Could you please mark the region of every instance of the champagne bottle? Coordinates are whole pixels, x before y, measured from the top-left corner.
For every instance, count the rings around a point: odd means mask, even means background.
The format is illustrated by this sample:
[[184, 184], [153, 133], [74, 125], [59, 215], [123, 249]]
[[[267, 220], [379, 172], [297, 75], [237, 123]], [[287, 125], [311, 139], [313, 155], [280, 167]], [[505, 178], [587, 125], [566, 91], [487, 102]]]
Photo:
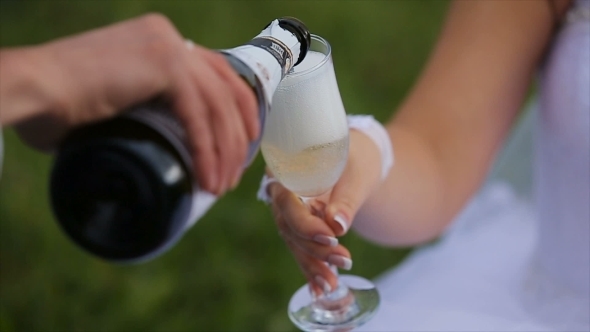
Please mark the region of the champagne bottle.
[[[90, 253], [108, 261], [124, 263], [137, 263], [156, 257], [174, 245], [181, 237], [216, 201], [217, 197], [199, 188], [194, 175], [184, 129], [164, 102], [153, 101], [135, 107], [116, 118], [82, 127], [71, 132], [59, 147], [50, 177], [50, 197], [53, 213], [64, 232], [77, 244]], [[271, 21], [261, 33], [246, 44], [232, 49], [220, 50], [229, 63], [251, 88], [258, 102], [260, 128], [264, 128], [264, 122], [269, 111], [273, 93], [284, 76], [305, 57], [311, 41], [308, 29], [297, 19], [287, 17]], [[245, 168], [256, 157], [261, 138], [251, 144]]]

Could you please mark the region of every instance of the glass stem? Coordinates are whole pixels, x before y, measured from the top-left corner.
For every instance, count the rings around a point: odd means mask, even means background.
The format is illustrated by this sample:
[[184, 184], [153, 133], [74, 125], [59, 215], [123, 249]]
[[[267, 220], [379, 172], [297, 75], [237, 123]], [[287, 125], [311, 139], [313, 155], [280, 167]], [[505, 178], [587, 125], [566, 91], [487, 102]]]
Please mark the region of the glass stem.
[[324, 293], [318, 297], [314, 297], [311, 304], [314, 320], [317, 322], [325, 324], [332, 324], [345, 321], [357, 314], [360, 310], [358, 306], [354, 295], [351, 291], [338, 277], [338, 272], [336, 266], [328, 264], [329, 268], [335, 273], [338, 280], [337, 287], [328, 293]]
[[335, 301], [339, 300], [348, 295], [348, 287], [342, 283], [340, 282], [338, 269], [335, 265], [331, 264], [327, 264], [336, 277], [338, 282], [336, 288], [330, 291], [332, 292], [325, 294], [321, 295], [324, 300]]

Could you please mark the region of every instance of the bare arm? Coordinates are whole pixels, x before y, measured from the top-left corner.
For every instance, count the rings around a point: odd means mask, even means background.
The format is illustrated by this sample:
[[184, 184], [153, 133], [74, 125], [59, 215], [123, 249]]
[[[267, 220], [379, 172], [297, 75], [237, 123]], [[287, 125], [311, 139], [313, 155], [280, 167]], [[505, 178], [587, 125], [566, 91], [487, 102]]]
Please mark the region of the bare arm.
[[[420, 244], [438, 236], [480, 186], [497, 152], [523, 103], [527, 91], [551, 39], [556, 20], [568, 7], [569, 1], [556, 0], [552, 2], [535, 0], [491, 1], [464, 0], [452, 2], [446, 23], [433, 53], [416, 85], [386, 128], [393, 145], [395, 164], [384, 181], [380, 182], [381, 156], [376, 144], [364, 133], [351, 131], [349, 156], [344, 172], [332, 191], [322, 214], [314, 215], [290, 192], [277, 182], [269, 186], [268, 191], [273, 201], [275, 220], [303, 272], [317, 293], [326, 288], [325, 282], [335, 288], [337, 280], [323, 262], [341, 256], [334, 264], [347, 269], [351, 264], [342, 264], [352, 256], [334, 237], [344, 235], [351, 225], [362, 235], [374, 242], [390, 246], [408, 246]], [[326, 281], [316, 279], [319, 274]]]
[[[383, 184], [363, 205], [354, 224], [359, 232], [374, 241], [388, 245], [412, 245], [432, 239], [444, 229], [481, 184], [496, 153], [522, 104], [533, 76], [548, 45], [554, 24], [554, 16], [547, 1], [456, 1], [451, 5], [446, 24], [430, 60], [415, 87], [396, 115], [387, 125], [394, 146], [396, 164]], [[559, 2], [555, 5], [561, 14], [567, 6], [568, 2]]]

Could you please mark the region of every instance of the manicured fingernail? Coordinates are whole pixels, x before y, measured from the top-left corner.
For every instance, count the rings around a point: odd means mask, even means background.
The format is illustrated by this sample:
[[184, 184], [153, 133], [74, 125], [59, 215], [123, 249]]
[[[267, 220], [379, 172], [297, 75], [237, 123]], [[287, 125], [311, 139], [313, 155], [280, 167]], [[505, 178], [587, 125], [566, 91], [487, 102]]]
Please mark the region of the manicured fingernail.
[[316, 300], [321, 294], [320, 295], [317, 291], [316, 293], [314, 286], [313, 288], [311, 283], [308, 283], [308, 286], [310, 294], [313, 300]]
[[325, 294], [328, 293], [330, 293], [332, 289], [330, 285], [322, 276], [318, 275], [314, 277], [314, 279], [318, 285], [319, 286], [320, 286]]
[[338, 214], [334, 217], [334, 221], [336, 222], [342, 227], [343, 233], [344, 235], [347, 231], [348, 229], [348, 224], [347, 219], [343, 216], [344, 215]]
[[328, 257], [328, 262], [339, 267], [340, 268], [346, 270], [350, 270], [352, 267], [352, 260], [349, 258], [339, 255], [334, 254], [329, 256]]
[[320, 244], [327, 245], [331, 247], [334, 247], [338, 245], [338, 239], [334, 237], [330, 236], [323, 235], [321, 234], [317, 234], [319, 235], [315, 235], [313, 238], [314, 241]]

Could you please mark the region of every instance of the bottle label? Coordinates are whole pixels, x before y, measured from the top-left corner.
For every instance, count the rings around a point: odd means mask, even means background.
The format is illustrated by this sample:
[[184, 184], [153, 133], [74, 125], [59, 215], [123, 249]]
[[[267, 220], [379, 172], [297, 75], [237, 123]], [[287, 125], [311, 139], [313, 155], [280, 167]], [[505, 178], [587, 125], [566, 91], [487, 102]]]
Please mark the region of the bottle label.
[[270, 105], [272, 97], [282, 78], [282, 69], [274, 56], [270, 53], [260, 47], [249, 45], [245, 45], [229, 50], [222, 51], [229, 54], [240, 60], [250, 68], [259, 79], [262, 85], [265, 99], [268, 105]]
[[291, 68], [291, 64], [293, 63], [293, 55], [290, 49], [280, 41], [272, 37], [265, 36], [263, 37], [258, 37], [253, 39], [246, 44], [261, 48], [268, 52], [274, 56], [278, 63], [283, 69], [281, 79], [285, 76]]

